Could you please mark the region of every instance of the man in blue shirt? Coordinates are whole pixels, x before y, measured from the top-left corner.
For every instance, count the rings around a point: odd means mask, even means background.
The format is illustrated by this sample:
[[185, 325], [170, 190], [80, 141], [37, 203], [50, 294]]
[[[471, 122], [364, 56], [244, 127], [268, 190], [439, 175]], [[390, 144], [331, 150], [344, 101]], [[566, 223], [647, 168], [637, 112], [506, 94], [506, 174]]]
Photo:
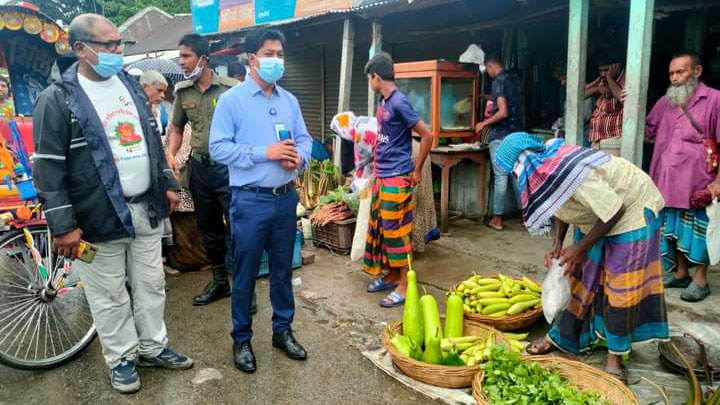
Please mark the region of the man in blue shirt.
[[[414, 204], [412, 199], [416, 185], [422, 181], [424, 165], [433, 143], [433, 134], [415, 112], [407, 97], [395, 87], [394, 62], [387, 53], [377, 53], [366, 65], [365, 69], [371, 89], [382, 96], [376, 115], [378, 126], [378, 138], [374, 150], [373, 194], [363, 269], [369, 274], [380, 275], [385, 271], [385, 275], [375, 279], [367, 288], [370, 293], [394, 289], [379, 304], [384, 307], [394, 307], [404, 304], [407, 285], [407, 275], [412, 247], [411, 242]], [[412, 135], [414, 131], [422, 138], [416, 166], [412, 158]]]
[[232, 334], [235, 366], [242, 371], [255, 372], [256, 363], [250, 340], [252, 336], [250, 309], [251, 300], [263, 250], [268, 250], [270, 270], [270, 297], [273, 310], [273, 346], [283, 350], [292, 359], [305, 360], [307, 351], [294, 339], [291, 328], [294, 315], [294, 300], [291, 282], [291, 265], [296, 229], [296, 207], [299, 201], [294, 184], [295, 178], [310, 160], [312, 145], [297, 99], [290, 93], [276, 84], [284, 73], [283, 46], [286, 39], [279, 31], [270, 30], [251, 34], [246, 41], [251, 78], [223, 94], [217, 104], [211, 127], [209, 150], [212, 158], [228, 166], [231, 197], [230, 215], [235, 265], [232, 280]]
[[[510, 176], [494, 164], [496, 151], [505, 137], [511, 133], [521, 131], [520, 103], [521, 91], [519, 82], [505, 71], [503, 63], [498, 56], [488, 56], [485, 60], [485, 65], [489, 76], [493, 79], [491, 99], [494, 103], [493, 114], [488, 118], [476, 125], [476, 132], [481, 133], [486, 127], [490, 129], [489, 144], [489, 150], [494, 172], [493, 205], [494, 216], [487, 225], [492, 228], [499, 231], [503, 230], [502, 217], [506, 209], [505, 204]], [[516, 198], [519, 198], [517, 191], [515, 191]]]

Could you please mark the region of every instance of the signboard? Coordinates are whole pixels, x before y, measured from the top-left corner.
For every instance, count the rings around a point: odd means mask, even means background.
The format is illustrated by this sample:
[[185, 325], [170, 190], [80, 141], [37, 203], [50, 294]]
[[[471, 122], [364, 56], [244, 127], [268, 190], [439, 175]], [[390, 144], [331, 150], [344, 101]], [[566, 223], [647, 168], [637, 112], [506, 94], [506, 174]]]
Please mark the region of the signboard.
[[[286, 20], [301, 17], [305, 17], [322, 13], [331, 10], [344, 9], [352, 7], [352, 0], [219, 0], [219, 14], [218, 31], [220, 32], [248, 27], [255, 25]], [[193, 0], [197, 1], [210, 1], [208, 0]]]
[[191, 0], [191, 6], [193, 26], [193, 32], [201, 34], [213, 33], [218, 31], [219, 17], [219, 10], [220, 0]]
[[48, 80], [52, 66], [57, 56], [54, 45], [39, 40], [36, 36], [27, 34], [24, 30], [16, 31], [5, 30], [3, 47], [9, 68], [11, 85], [15, 98], [15, 114], [32, 115], [33, 105], [38, 96], [48, 85]]
[[253, 0], [220, 0], [219, 15], [219, 31], [221, 32], [254, 25], [255, 17], [254, 4]]

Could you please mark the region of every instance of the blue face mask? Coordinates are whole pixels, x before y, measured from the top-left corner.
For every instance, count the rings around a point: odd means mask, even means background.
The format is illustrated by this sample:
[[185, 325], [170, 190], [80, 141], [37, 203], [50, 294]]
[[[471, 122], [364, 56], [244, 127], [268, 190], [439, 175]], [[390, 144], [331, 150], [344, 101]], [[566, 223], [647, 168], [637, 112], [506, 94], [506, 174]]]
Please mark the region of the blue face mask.
[[282, 58], [270, 57], [265, 58], [258, 58], [260, 67], [256, 69], [260, 78], [264, 81], [268, 83], [274, 83], [281, 79], [284, 73], [284, 61]]
[[96, 52], [86, 44], [87, 48], [98, 57], [98, 62], [96, 65], [90, 64], [90, 65], [98, 75], [106, 79], [118, 74], [122, 71], [124, 64], [124, 60], [122, 54], [117, 54], [105, 52]]

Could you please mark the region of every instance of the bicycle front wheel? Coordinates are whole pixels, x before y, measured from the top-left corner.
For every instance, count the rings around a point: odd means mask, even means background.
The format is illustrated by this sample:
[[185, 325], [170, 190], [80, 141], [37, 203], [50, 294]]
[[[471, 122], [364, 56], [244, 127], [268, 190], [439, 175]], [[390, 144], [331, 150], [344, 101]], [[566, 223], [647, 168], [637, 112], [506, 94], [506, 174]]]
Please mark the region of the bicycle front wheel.
[[[52, 237], [47, 226], [35, 226], [27, 228], [31, 238], [27, 237], [22, 230], [8, 232], [0, 238], [0, 362], [15, 368], [28, 369], [47, 369], [55, 367], [68, 361], [90, 344], [96, 334], [92, 317], [79, 276], [71, 263], [66, 264], [64, 259], [52, 253]], [[35, 250], [31, 249], [30, 240]]]

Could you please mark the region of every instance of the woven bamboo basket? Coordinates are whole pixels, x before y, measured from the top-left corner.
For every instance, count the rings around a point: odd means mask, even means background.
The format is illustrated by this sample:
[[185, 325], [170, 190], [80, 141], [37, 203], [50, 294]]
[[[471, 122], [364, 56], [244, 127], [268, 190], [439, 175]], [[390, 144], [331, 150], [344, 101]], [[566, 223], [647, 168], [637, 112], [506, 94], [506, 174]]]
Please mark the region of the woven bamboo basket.
[[[572, 384], [581, 390], [598, 393], [601, 397], [611, 405], [641, 405], [630, 389], [619, 380], [605, 372], [578, 361], [570, 360], [554, 356], [524, 356], [523, 360], [536, 362], [542, 367], [548, 370], [552, 370], [568, 380]], [[472, 387], [472, 394], [478, 405], [491, 405], [482, 390], [482, 386], [485, 374], [481, 371], [474, 377]]]
[[[394, 333], [402, 333], [402, 322], [397, 321], [390, 324], [383, 334], [383, 342], [385, 349], [390, 353], [394, 366], [406, 375], [418, 381], [435, 386], [449, 388], [462, 388], [472, 386], [473, 377], [480, 371], [479, 364], [471, 367], [463, 366], [447, 366], [430, 364], [418, 361], [403, 355], [396, 350], [390, 343], [390, 336], [388, 329]], [[464, 321], [464, 336], [486, 336], [490, 333], [495, 333], [497, 343], [506, 342], [506, 339], [492, 327], [473, 322]]]
[[[543, 315], [543, 309], [540, 307], [517, 314], [500, 317], [493, 317], [480, 314], [468, 313], [463, 314], [465, 318], [473, 321], [491, 326], [501, 331], [510, 332], [528, 328], [538, 321]], [[513, 278], [517, 280], [522, 279], [518, 277]]]

